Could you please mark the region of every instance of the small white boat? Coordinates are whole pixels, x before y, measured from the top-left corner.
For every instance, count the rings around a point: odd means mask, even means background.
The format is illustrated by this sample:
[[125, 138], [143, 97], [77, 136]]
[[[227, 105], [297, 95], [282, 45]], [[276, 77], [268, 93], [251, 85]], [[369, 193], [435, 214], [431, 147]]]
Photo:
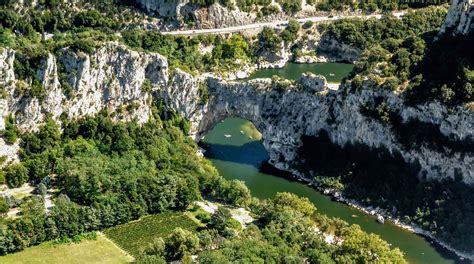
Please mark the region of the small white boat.
[[248, 136], [249, 139], [253, 139], [253, 137], [252, 136]]
[[244, 131], [240, 130], [240, 133], [243, 134], [244, 134]]
[[329, 73], [330, 76], [335, 76], [335, 74], [333, 73]]
[[232, 136], [230, 134], [226, 134], [224, 135], [226, 138], [230, 138]]
[[377, 217], [377, 221], [382, 224], [383, 224], [385, 220], [383, 216], [379, 215]]

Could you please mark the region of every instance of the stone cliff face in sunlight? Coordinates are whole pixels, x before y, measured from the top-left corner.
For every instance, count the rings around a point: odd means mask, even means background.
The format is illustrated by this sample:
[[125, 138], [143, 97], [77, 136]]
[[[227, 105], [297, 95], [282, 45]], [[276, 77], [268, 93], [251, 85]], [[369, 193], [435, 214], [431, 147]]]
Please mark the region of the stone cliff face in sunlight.
[[[277, 168], [289, 170], [294, 169], [302, 136], [315, 136], [323, 130], [327, 132], [332, 142], [341, 146], [348, 144], [362, 144], [370, 147], [386, 149], [393, 153], [400, 153], [407, 163], [415, 164], [420, 168], [419, 176], [428, 179], [459, 178], [465, 183], [474, 184], [474, 154], [461, 146], [471, 146], [474, 139], [474, 113], [461, 106], [451, 111], [441, 104], [432, 102], [416, 106], [405, 106], [402, 98], [392, 92], [374, 89], [352, 89], [350, 84], [343, 85], [338, 91], [328, 90], [322, 76], [307, 76], [294, 85], [287, 81], [274, 81], [267, 79], [239, 82], [221, 80], [208, 75], [195, 76], [177, 69], [170, 73], [166, 59], [162, 55], [133, 51], [116, 43], [108, 43], [91, 54], [77, 53], [65, 48], [55, 55], [49, 54], [36, 74], [46, 91], [42, 99], [26, 96], [20, 92], [30, 85], [21, 80], [15, 79], [13, 64], [15, 52], [5, 48], [0, 55], [0, 75], [4, 77], [0, 82], [7, 94], [0, 102], [0, 128], [4, 128], [4, 118], [10, 114], [15, 116], [18, 127], [22, 130], [35, 130], [50, 116], [59, 121], [60, 117], [75, 118], [95, 114], [104, 109], [114, 114], [115, 120], [130, 120], [135, 118], [141, 123], [146, 122], [150, 116], [152, 99], [163, 98], [167, 106], [191, 121], [191, 134], [198, 138], [218, 122], [229, 116], [241, 117], [252, 121], [263, 134], [263, 142], [270, 156], [270, 162]], [[415, 149], [400, 140], [398, 126], [409, 130], [409, 125], [414, 130], [428, 130], [445, 143], [435, 148], [430, 147], [430, 141]], [[381, 99], [386, 103], [398, 120], [397, 126], [391, 125], [364, 114], [363, 109], [377, 104]], [[199, 96], [202, 88], [209, 90], [209, 99], [204, 103]], [[67, 84], [71, 90], [67, 95], [64, 88]]]
[[441, 29], [440, 34], [446, 34], [444, 33], [455, 35], [466, 35], [474, 29], [474, 4], [473, 0], [453, 0], [445, 20], [444, 24]]

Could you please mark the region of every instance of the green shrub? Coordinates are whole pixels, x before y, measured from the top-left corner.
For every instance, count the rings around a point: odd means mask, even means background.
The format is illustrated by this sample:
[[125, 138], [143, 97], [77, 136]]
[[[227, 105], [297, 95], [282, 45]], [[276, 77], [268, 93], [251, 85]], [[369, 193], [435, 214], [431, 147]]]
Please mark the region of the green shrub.
[[202, 222], [202, 223], [206, 224], [210, 222], [211, 218], [210, 214], [206, 212], [199, 212], [196, 216], [196, 218]]
[[143, 83], [141, 87], [141, 91], [145, 93], [150, 93], [152, 90], [152, 85], [150, 80], [149, 79], [145, 79], [143, 82]]
[[307, 29], [311, 28], [314, 24], [314, 22], [309, 20], [310, 21], [306, 21], [302, 26], [303, 29]]
[[277, 1], [281, 6], [284, 12], [291, 14], [295, 13], [301, 10], [302, 8], [302, 1], [300, 0], [277, 0]]
[[7, 184], [10, 188], [14, 188], [19, 187], [28, 181], [28, 171], [26, 167], [20, 163], [21, 164], [16, 164], [10, 165], [5, 168], [4, 169], [6, 182]]
[[9, 206], [6, 201], [4, 197], [0, 197], [0, 214], [3, 214], [8, 212], [9, 210]]
[[206, 105], [209, 99], [209, 93], [208, 86], [207, 82], [204, 82], [199, 85], [198, 91], [199, 99], [199, 104], [201, 105]]
[[16, 141], [18, 137], [19, 131], [15, 123], [15, 120], [12, 114], [9, 114], [5, 119], [5, 129], [2, 133], [2, 135], [7, 143], [10, 144], [14, 144]]

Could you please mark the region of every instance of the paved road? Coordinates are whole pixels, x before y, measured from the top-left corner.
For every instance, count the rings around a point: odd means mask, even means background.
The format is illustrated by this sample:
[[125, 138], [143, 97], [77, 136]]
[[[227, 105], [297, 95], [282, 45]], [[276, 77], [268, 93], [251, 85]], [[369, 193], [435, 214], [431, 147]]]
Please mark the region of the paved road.
[[[288, 20], [280, 20], [276, 21], [251, 24], [222, 28], [206, 29], [186, 30], [182, 30], [161, 32], [162, 34], [175, 35], [191, 35], [208, 34], [229, 33], [242, 31], [246, 30], [257, 29], [265, 27], [270, 27], [274, 28], [286, 26], [288, 24]], [[383, 16], [379, 14], [377, 15], [365, 15], [343, 16], [326, 16], [312, 17], [297, 19], [296, 20], [302, 24], [308, 21], [317, 22], [333, 21], [342, 19], [347, 18], [370, 18], [374, 17], [379, 19]], [[394, 12], [393, 15], [400, 17], [407, 12]]]

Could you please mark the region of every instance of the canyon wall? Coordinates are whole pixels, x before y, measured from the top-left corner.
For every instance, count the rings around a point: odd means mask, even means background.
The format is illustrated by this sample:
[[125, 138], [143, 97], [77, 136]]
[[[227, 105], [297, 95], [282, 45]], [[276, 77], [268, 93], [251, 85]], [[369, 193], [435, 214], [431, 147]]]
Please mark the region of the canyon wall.
[[445, 21], [440, 31], [440, 34], [462, 35], [466, 35], [474, 29], [474, 4], [473, 0], [453, 0], [448, 11]]
[[[302, 136], [316, 136], [322, 131], [326, 131], [332, 142], [340, 146], [361, 144], [365, 146], [384, 149], [401, 155], [407, 163], [416, 164], [419, 168], [419, 178], [441, 180], [447, 178], [459, 178], [467, 184], [474, 184], [474, 150], [453, 147], [463, 145], [474, 145], [474, 115], [471, 110], [459, 107], [452, 111], [438, 103], [429, 103], [417, 106], [406, 106], [401, 98], [392, 92], [366, 88], [354, 91], [349, 84], [344, 85], [337, 91], [328, 90], [318, 91], [299, 85], [289, 85], [283, 89], [280, 84], [273, 83], [269, 80], [256, 80], [245, 83], [229, 82], [212, 79], [209, 83], [209, 89], [212, 95], [207, 113], [198, 125], [198, 132], [204, 132], [226, 117], [233, 116], [241, 117], [252, 121], [263, 135], [263, 143], [269, 154], [271, 164], [280, 169], [293, 170], [297, 165]], [[421, 127], [429, 127], [434, 135], [441, 137], [441, 141], [449, 139], [445, 145], [437, 146], [438, 142], [430, 142], [430, 137], [421, 135], [417, 139], [425, 142], [415, 149], [400, 139], [400, 127], [406, 129], [413, 125], [413, 133]], [[394, 115], [400, 119], [398, 124], [387, 123], [365, 114], [362, 109], [381, 100], [386, 102]]]
[[[316, 83], [324, 83], [319, 76], [307, 76], [304, 84], [292, 84], [287, 81], [276, 82], [266, 79], [243, 82], [233, 82], [218, 79], [208, 75], [194, 76], [179, 70], [169, 72], [167, 61], [162, 55], [132, 51], [116, 43], [108, 43], [91, 55], [64, 49], [54, 55], [50, 54], [44, 59], [37, 76], [45, 90], [41, 98], [29, 96], [29, 84], [15, 78], [13, 63], [15, 55], [14, 50], [4, 49], [0, 54], [0, 85], [4, 87], [6, 94], [0, 101], [0, 129], [4, 129], [4, 119], [9, 114], [14, 115], [18, 126], [21, 130], [35, 130], [50, 116], [58, 121], [62, 118], [76, 118], [95, 114], [104, 109], [114, 114], [115, 120], [130, 120], [135, 118], [142, 123], [149, 119], [153, 96], [163, 98], [169, 107], [192, 122], [192, 135], [199, 137], [218, 122], [229, 116], [241, 117], [252, 121], [263, 134], [264, 144], [270, 155], [270, 162], [278, 168], [287, 170], [294, 167], [302, 136], [315, 136], [323, 130], [328, 133], [332, 142], [341, 146], [348, 144], [362, 144], [369, 147], [383, 148], [395, 153], [400, 153], [406, 162], [419, 166], [419, 176], [428, 179], [460, 178], [467, 184], [474, 184], [474, 152], [469, 146], [474, 146], [474, 113], [462, 106], [450, 110], [438, 103], [432, 102], [415, 106], [405, 106], [403, 98], [392, 92], [367, 86], [361, 89], [353, 89], [350, 83], [343, 85], [336, 91], [314, 87]], [[423, 134], [417, 135], [417, 139], [422, 141], [417, 149], [410, 147], [400, 137], [401, 129], [414, 126], [413, 131], [430, 129], [436, 139]], [[380, 101], [385, 101], [397, 123], [384, 122], [363, 112], [365, 108], [376, 107]], [[201, 103], [199, 89], [207, 86], [210, 97], [207, 103]], [[72, 89], [69, 93], [65, 93], [64, 82]]]
[[[50, 54], [45, 58], [37, 72], [38, 79], [44, 88], [44, 95], [36, 97], [29, 96], [31, 84], [15, 78], [14, 67], [15, 51], [5, 48], [0, 54], [0, 84], [4, 89], [5, 95], [0, 101], [0, 129], [4, 129], [4, 119], [9, 114], [14, 115], [18, 126], [21, 130], [36, 130], [49, 115], [53, 118], [59, 120], [60, 116], [68, 118], [76, 118], [89, 115], [93, 115], [104, 109], [116, 112], [116, 119], [130, 120], [132, 118], [136, 118], [141, 122], [148, 120], [150, 113], [150, 104], [152, 99], [150, 93], [142, 91], [141, 87], [146, 79], [150, 80], [154, 88], [168, 83], [168, 66], [166, 58], [157, 54], [149, 54], [132, 51], [116, 43], [107, 43], [91, 55], [80, 52], [76, 53], [68, 49], [60, 50], [57, 55]], [[61, 73], [71, 90], [70, 94], [65, 93], [65, 83], [59, 83]]]

